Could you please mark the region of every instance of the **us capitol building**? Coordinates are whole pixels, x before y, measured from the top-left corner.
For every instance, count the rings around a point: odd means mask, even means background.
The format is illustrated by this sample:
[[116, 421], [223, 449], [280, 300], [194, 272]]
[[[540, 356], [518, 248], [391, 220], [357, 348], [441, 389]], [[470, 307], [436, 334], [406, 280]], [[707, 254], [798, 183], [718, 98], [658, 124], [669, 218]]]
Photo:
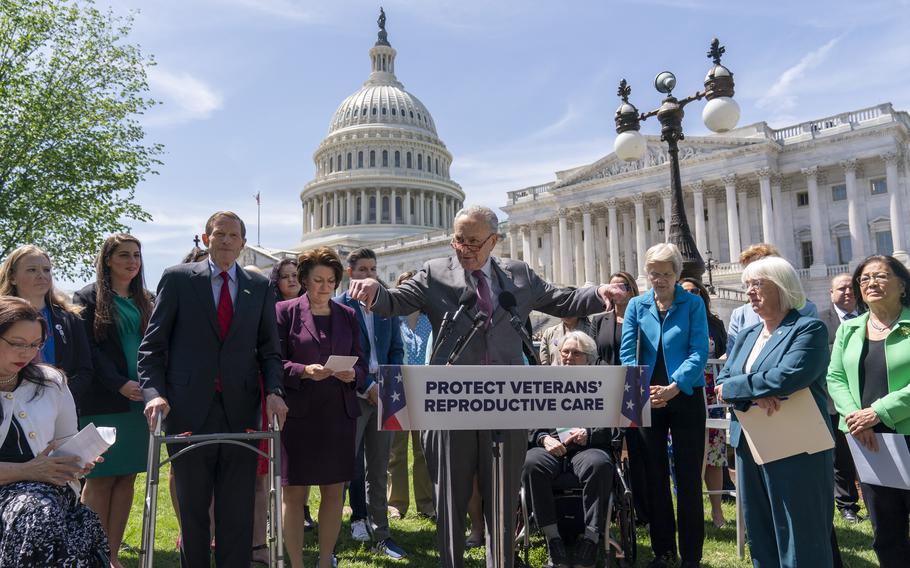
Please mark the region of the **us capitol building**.
[[[700, 252], [713, 268], [702, 279], [713, 280], [722, 314], [746, 298], [739, 291], [738, 252], [753, 242], [772, 242], [799, 270], [808, 294], [821, 307], [827, 306], [830, 276], [849, 270], [870, 253], [894, 254], [907, 262], [907, 221], [910, 217], [910, 116], [886, 103], [775, 129], [762, 121], [720, 134], [688, 137], [680, 143], [681, 170], [688, 218]], [[378, 253], [380, 277], [393, 284], [400, 272], [418, 269], [426, 259], [451, 255], [452, 219], [466, 195], [448, 174], [453, 157], [439, 137], [431, 113], [395, 76], [396, 51], [389, 44], [382, 13], [378, 39], [369, 52], [372, 72], [361, 88], [342, 102], [331, 119], [328, 134], [313, 154], [317, 175], [301, 190], [302, 240], [289, 251], [248, 246], [240, 261], [266, 269], [279, 259], [314, 246], [328, 245], [343, 253], [367, 245]], [[546, 279], [559, 284], [579, 286], [606, 281], [610, 273], [625, 269], [646, 284], [642, 262], [646, 248], [669, 237], [670, 201], [668, 161], [665, 145], [655, 136], [647, 137], [647, 151], [640, 162], [623, 162], [613, 152], [594, 162], [554, 173], [555, 179], [506, 192], [502, 209], [509, 217], [501, 226], [504, 238], [495, 254], [524, 260]]]

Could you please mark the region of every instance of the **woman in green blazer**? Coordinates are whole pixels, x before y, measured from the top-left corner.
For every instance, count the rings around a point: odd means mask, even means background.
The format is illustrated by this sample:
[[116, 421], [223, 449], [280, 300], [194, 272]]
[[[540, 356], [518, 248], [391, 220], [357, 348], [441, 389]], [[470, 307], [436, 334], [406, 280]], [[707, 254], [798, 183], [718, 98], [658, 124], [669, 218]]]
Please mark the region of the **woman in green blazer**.
[[[867, 313], [842, 323], [837, 332], [827, 376], [828, 390], [840, 417], [839, 427], [868, 449], [878, 451], [876, 433], [896, 433], [905, 435], [905, 440], [910, 440], [910, 271], [892, 256], [871, 256], [858, 266], [853, 275], [853, 287], [860, 309], [868, 308]], [[863, 495], [873, 527], [873, 547], [882, 568], [905, 567], [910, 556], [910, 536], [907, 531], [910, 520], [910, 491], [862, 483]]]

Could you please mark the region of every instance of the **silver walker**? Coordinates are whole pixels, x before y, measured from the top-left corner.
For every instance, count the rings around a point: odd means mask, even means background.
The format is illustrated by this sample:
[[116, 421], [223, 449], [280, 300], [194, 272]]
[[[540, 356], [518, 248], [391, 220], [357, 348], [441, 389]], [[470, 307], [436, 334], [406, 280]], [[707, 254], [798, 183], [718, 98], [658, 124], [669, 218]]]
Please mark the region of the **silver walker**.
[[[272, 417], [271, 428], [267, 431], [243, 433], [226, 433], [195, 435], [162, 435], [161, 419], [159, 415], [156, 420], [155, 431], [150, 437], [148, 453], [148, 462], [144, 505], [141, 548], [139, 552], [140, 568], [154, 568], [154, 548], [160, 468], [194, 449], [213, 444], [232, 444], [246, 448], [268, 459], [269, 467], [269, 506], [267, 518], [268, 533], [267, 542], [269, 549], [269, 567], [284, 568], [284, 557], [281, 506], [282, 498], [281, 471], [280, 432], [277, 416]], [[161, 444], [191, 444], [166, 459], [161, 461]], [[244, 442], [268, 439], [268, 454], [264, 453], [257, 447]]]

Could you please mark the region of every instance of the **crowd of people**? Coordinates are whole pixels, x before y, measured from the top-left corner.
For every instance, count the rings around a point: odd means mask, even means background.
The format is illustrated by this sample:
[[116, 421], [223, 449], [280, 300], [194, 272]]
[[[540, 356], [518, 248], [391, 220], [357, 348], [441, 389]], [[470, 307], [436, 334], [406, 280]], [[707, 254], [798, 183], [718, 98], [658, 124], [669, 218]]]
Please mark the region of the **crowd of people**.
[[[269, 276], [236, 263], [247, 240], [244, 222], [234, 212], [218, 211], [207, 220], [201, 248], [163, 273], [156, 294], [145, 289], [141, 242], [129, 234], [111, 235], [97, 254], [95, 281], [75, 293], [71, 301], [54, 287], [51, 257], [36, 245], [23, 245], [4, 258], [0, 274], [0, 566], [116, 567], [132, 503], [136, 474], [147, 470], [148, 431], [161, 419], [168, 433], [235, 433], [266, 428], [276, 416], [281, 429], [284, 538], [291, 567], [302, 568], [305, 533], [318, 529], [318, 568], [334, 568], [346, 497], [351, 508], [350, 529], [354, 541], [369, 542], [376, 557], [407, 562], [409, 555], [395, 539], [390, 520], [413, 514], [435, 521], [440, 562], [446, 568], [462, 568], [465, 547], [486, 546], [488, 567], [511, 567], [514, 519], [494, 520], [489, 430], [386, 432], [377, 426], [380, 366], [438, 364], [431, 356], [441, 321], [460, 305], [467, 289], [477, 296], [473, 309], [489, 316], [457, 363], [496, 365], [647, 365], [651, 426], [624, 431], [636, 517], [650, 532], [654, 568], [700, 566], [705, 535], [704, 485], [710, 492], [711, 521], [725, 525], [720, 496], [733, 471], [755, 567], [841, 566], [832, 517], [860, 523], [858, 485], [847, 438], [872, 451], [880, 451], [878, 433], [910, 434], [910, 271], [892, 256], [873, 256], [831, 281], [831, 304], [822, 310], [808, 300], [796, 270], [771, 244], [752, 245], [740, 256], [746, 304], [734, 311], [727, 327], [711, 308], [711, 295], [698, 279], [681, 278], [683, 259], [674, 244], [655, 244], [643, 258], [648, 291], [628, 273], [618, 271], [603, 285], [561, 289], [544, 281], [524, 262], [492, 256], [499, 239], [497, 215], [485, 207], [468, 207], [454, 216], [453, 257], [433, 260], [389, 285], [379, 280], [376, 253], [364, 247], [342, 257], [325, 246], [275, 264]], [[535, 431], [504, 431], [506, 510], [518, 508], [518, 488], [523, 485], [554, 568], [595, 567], [606, 524], [606, 505], [614, 480], [612, 428], [577, 428], [568, 433], [543, 426]], [[171, 493], [180, 528], [178, 546], [182, 566], [234, 567], [266, 562], [267, 463], [252, 452], [230, 445], [211, 445], [187, 454], [171, 464]], [[727, 407], [774, 416], [792, 395], [806, 388], [833, 436], [835, 449], [758, 463], [734, 413], [729, 431], [706, 429], [707, 418], [725, 417]], [[861, 491], [873, 528], [872, 548], [884, 568], [903, 566], [910, 554], [910, 491], [862, 482]], [[117, 428], [117, 442], [90, 464], [51, 452], [89, 423]], [[581, 486], [584, 527], [573, 547], [560, 529], [553, 485], [568, 472]], [[503, 291], [512, 293], [519, 322], [537, 310], [561, 319], [540, 334], [539, 353], [529, 353], [510, 317], [495, 318]], [[329, 367], [331, 356], [353, 356], [357, 362], [347, 369]], [[496, 537], [507, 546], [504, 561], [493, 557]], [[314, 485], [321, 495], [314, 515], [307, 505]], [[728, 462], [728, 443], [735, 455], [735, 469]]]

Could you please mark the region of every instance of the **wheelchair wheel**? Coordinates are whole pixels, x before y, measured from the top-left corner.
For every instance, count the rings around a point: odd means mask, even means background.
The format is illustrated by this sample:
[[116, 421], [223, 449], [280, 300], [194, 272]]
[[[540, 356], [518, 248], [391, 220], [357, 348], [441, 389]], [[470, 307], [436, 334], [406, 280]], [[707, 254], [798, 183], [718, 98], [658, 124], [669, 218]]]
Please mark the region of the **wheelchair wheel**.
[[628, 462], [624, 459], [618, 469], [624, 481], [617, 484], [614, 489], [614, 501], [616, 505], [613, 512], [614, 520], [614, 525], [617, 529], [616, 536], [618, 547], [610, 546], [609, 566], [621, 568], [634, 566], [637, 556], [637, 547], [634, 506], [632, 494], [628, 489]]

